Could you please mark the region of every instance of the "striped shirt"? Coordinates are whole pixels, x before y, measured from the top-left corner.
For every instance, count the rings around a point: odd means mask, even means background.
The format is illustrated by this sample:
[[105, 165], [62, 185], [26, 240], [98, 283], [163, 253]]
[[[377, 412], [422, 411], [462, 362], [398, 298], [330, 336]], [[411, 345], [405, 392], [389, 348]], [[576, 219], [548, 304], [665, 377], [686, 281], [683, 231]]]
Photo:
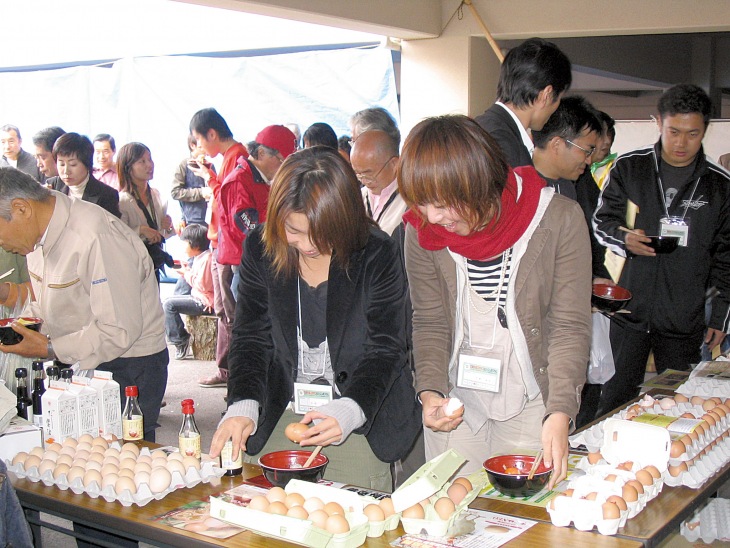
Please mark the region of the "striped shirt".
[[506, 303], [507, 291], [512, 268], [511, 254], [511, 248], [495, 259], [484, 261], [480, 261], [467, 259], [467, 268], [470, 287], [488, 303], [493, 304], [496, 300], [500, 307], [504, 307]]

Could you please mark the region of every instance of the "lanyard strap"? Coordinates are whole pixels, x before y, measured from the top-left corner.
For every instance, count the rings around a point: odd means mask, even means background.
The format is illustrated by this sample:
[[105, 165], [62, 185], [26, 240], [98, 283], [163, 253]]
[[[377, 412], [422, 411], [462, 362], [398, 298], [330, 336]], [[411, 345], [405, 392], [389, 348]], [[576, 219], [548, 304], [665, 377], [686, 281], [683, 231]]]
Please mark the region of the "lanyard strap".
[[[380, 213], [375, 221], [379, 224], [381, 219], [390, 205], [391, 205], [398, 195], [400, 193], [396, 189], [391, 195], [388, 200], [383, 207]], [[370, 217], [373, 218], [373, 214], [369, 198], [369, 194], [366, 193], [366, 200], [367, 212]]]

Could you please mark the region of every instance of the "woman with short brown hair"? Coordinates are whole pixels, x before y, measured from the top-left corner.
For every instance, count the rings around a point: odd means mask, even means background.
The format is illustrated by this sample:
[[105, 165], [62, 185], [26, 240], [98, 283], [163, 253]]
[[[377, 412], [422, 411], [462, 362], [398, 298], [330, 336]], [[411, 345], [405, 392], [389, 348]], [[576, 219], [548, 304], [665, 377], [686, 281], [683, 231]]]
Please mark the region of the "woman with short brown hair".
[[[590, 299], [590, 251], [586, 223], [577, 204], [553, 193], [531, 166], [509, 170], [495, 141], [472, 120], [465, 116], [444, 116], [419, 122], [405, 141], [398, 174], [399, 190], [412, 209], [403, 217], [407, 221], [405, 255], [413, 309], [413, 339], [416, 388], [423, 405], [423, 419], [427, 460], [452, 447], [468, 459], [460, 474], [479, 470], [483, 461], [496, 454], [544, 448], [545, 462], [555, 467], [551, 485], [565, 477], [567, 465], [567, 436], [578, 410], [580, 390], [585, 380], [591, 332]], [[463, 415], [445, 411], [451, 397], [464, 402]]]

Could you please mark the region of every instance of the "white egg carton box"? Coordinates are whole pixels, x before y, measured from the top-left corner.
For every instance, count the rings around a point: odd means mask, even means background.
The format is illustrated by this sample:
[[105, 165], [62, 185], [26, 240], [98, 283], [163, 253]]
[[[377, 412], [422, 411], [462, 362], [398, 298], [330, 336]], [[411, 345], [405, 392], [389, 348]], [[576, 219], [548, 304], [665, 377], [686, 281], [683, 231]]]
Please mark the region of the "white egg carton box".
[[[548, 504], [547, 510], [554, 525], [564, 527], [573, 523], [577, 529], [587, 531], [596, 528], [602, 535], [613, 535], [631, 518], [638, 514], [652, 498], [656, 497], [661, 490], [662, 480], [658, 478], [643, 488], [636, 501], [626, 501], [627, 509], [620, 511], [620, 517], [616, 519], [604, 519], [602, 505], [613, 495], [621, 497], [623, 485], [636, 477], [635, 473], [645, 466], [654, 465], [662, 474], [667, 468], [670, 443], [669, 432], [664, 428], [614, 418], [604, 421], [602, 430], [603, 440], [599, 447], [604, 459], [594, 465], [589, 465], [586, 458], [580, 460], [578, 467], [587, 473], [569, 481], [569, 488], [573, 490], [572, 496], [558, 496]], [[631, 471], [616, 468], [620, 463], [632, 462]], [[608, 481], [604, 478], [612, 474], [616, 476], [616, 481]], [[589, 500], [584, 497], [595, 492], [595, 499]]]
[[715, 540], [726, 541], [730, 541], [730, 500], [721, 498], [714, 498], [709, 501], [707, 505], [697, 512], [690, 518], [680, 525], [680, 532], [685, 539], [693, 543], [697, 542], [701, 539], [703, 543], [712, 544]]
[[663, 473], [663, 477], [665, 485], [670, 486], [678, 486], [682, 485], [692, 489], [700, 488], [705, 482], [725, 466], [730, 460], [730, 437], [726, 437], [719, 441], [713, 442], [702, 451], [699, 456], [685, 463], [687, 470], [679, 473], [673, 477], [668, 471]]
[[[209, 482], [213, 478], [221, 477], [225, 471], [215, 466], [213, 461], [202, 462], [200, 471], [190, 466], [184, 476], [178, 471], [172, 472], [170, 487], [158, 493], [152, 493], [147, 483], [140, 483], [137, 487], [137, 492], [133, 494], [127, 489], [117, 494], [112, 485], [102, 488], [95, 480], [85, 487], [81, 478], [75, 478], [72, 482], [68, 481], [66, 474], [61, 474], [58, 478], [54, 478], [51, 470], [46, 470], [43, 474], [39, 473], [38, 467], [33, 466], [26, 471], [22, 463], [13, 465], [11, 460], [5, 460], [6, 468], [21, 478], [25, 478], [33, 482], [42, 482], [47, 486], [54, 486], [62, 490], [70, 490], [76, 494], [85, 494], [93, 498], [103, 497], [107, 502], [118, 502], [125, 506], [137, 505], [144, 506], [152, 500], [160, 500], [175, 490], [188, 487], [192, 487], [202, 482]], [[145, 446], [140, 451], [140, 456], [152, 454]], [[121, 447], [117, 441], [109, 445], [118, 449]]]
[[730, 398], [730, 359], [722, 357], [714, 361], [702, 361], [693, 369], [688, 380], [677, 388], [675, 391], [688, 397], [695, 396], [699, 396], [706, 399], [711, 397]]
[[401, 522], [407, 534], [425, 534], [435, 537], [449, 537], [467, 533], [473, 530], [473, 521], [467, 519], [467, 507], [477, 497], [488, 481], [486, 471], [483, 469], [466, 477], [472, 485], [472, 490], [467, 493], [460, 503], [455, 505], [455, 510], [449, 519], [444, 520], [436, 513], [433, 503], [440, 498], [447, 496], [447, 492], [453, 483], [450, 479], [466, 460], [456, 450], [450, 449], [426, 463], [391, 495], [396, 512], [401, 512], [429, 498], [430, 504], [425, 509], [425, 515], [423, 519], [401, 517]]
[[362, 511], [365, 505], [374, 499], [363, 497], [354, 493], [333, 487], [292, 479], [285, 488], [286, 493], [298, 493], [307, 498], [318, 497], [324, 502], [338, 502], [345, 510], [345, 516], [351, 529], [348, 533], [332, 534], [314, 525], [312, 521], [286, 516], [272, 514], [247, 507], [248, 502], [242, 503], [235, 495], [227, 493], [210, 497], [210, 516], [250, 530], [260, 535], [292, 542], [312, 548], [355, 548], [365, 543], [369, 529], [369, 523]]

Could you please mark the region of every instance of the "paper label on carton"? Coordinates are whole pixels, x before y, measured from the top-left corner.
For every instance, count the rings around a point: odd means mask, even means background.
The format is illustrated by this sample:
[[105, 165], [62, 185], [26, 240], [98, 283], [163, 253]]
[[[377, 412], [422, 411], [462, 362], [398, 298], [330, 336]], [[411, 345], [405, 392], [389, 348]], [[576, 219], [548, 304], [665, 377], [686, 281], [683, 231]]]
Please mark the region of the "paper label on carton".
[[669, 426], [678, 420], [678, 418], [665, 415], [660, 415], [649, 413], [645, 413], [632, 419], [633, 422], [637, 422], [659, 427], [670, 429]]

